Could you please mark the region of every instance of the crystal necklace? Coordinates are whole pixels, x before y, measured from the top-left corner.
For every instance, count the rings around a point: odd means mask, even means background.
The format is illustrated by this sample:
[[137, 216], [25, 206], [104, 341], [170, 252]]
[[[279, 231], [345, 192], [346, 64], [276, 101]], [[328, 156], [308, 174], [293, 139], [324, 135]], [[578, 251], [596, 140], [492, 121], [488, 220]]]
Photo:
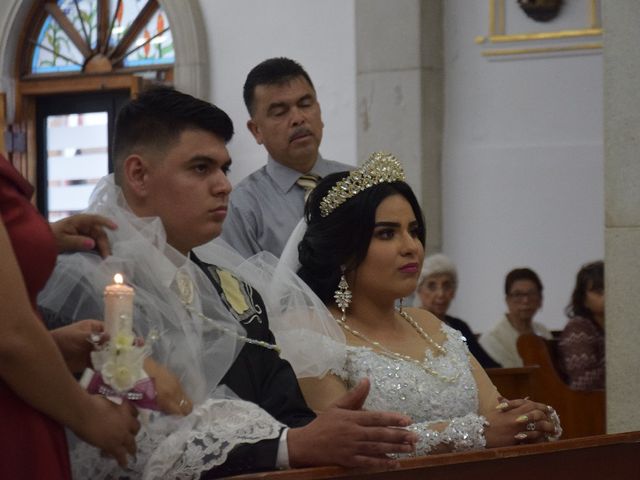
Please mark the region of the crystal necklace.
[[[429, 367], [426, 362], [415, 359], [413, 357], [396, 352], [386, 347], [379, 342], [369, 338], [365, 335], [346, 324], [346, 315], [344, 312], [340, 319], [336, 318], [336, 322], [345, 330], [376, 348], [380, 353], [390, 358], [402, 360], [415, 364], [429, 374], [433, 375], [443, 380], [448, 383], [452, 383], [456, 382], [460, 375], [461, 369], [456, 367], [456, 374], [452, 376], [446, 376]], [[397, 310], [401, 317], [411, 325], [417, 333], [443, 355], [447, 353], [446, 349], [433, 340], [411, 316], [403, 310]]]

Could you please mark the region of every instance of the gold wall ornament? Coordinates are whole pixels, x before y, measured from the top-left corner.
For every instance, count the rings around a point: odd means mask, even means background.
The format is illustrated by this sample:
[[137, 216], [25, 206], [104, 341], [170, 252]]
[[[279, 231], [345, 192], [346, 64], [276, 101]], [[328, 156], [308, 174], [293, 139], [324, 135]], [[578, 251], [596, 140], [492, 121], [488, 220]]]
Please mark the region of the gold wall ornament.
[[[580, 52], [600, 50], [603, 42], [599, 41], [603, 33], [600, 18], [600, 0], [584, 0], [587, 20], [586, 24], [576, 26], [579, 28], [535, 32], [513, 33], [507, 31], [506, 22], [506, 9], [505, 0], [489, 0], [489, 34], [484, 36], [476, 36], [474, 40], [476, 44], [483, 45], [482, 55], [488, 57], [551, 54], [563, 52]], [[534, 46], [529, 47], [493, 48], [495, 44], [526, 43], [535, 42]], [[540, 3], [531, 0], [526, 3]], [[517, 0], [519, 6], [522, 0]]]
[[405, 174], [402, 166], [394, 155], [386, 152], [375, 152], [370, 155], [368, 160], [359, 168], [350, 172], [348, 176], [339, 181], [334, 185], [320, 202], [320, 211], [322, 217], [326, 217], [331, 213], [339, 206], [354, 196], [371, 187], [383, 183], [390, 183], [398, 181], [405, 181]]
[[526, 15], [536, 21], [543, 22], [547, 22], [553, 19], [558, 15], [563, 4], [563, 0], [517, 0], [518, 6], [524, 11]]

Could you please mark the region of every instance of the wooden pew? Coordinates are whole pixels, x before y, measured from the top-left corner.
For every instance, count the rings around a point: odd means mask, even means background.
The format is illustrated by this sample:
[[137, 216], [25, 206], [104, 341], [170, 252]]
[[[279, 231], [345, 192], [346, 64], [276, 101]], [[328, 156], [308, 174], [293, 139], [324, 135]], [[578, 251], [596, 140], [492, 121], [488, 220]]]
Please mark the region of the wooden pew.
[[323, 467], [251, 474], [231, 477], [235, 480], [255, 480], [262, 479], [285, 480], [316, 480], [333, 478], [347, 480], [410, 480], [417, 479], [440, 480], [495, 480], [500, 479], [523, 480], [571, 480], [640, 479], [640, 431], [619, 434], [595, 436], [548, 443], [489, 449], [476, 452], [434, 455], [402, 460], [400, 468], [389, 471], [377, 469], [346, 469], [338, 467]]
[[557, 411], [561, 419], [564, 431], [563, 438], [571, 438], [602, 434], [606, 432], [605, 415], [605, 394], [604, 390], [596, 391], [579, 391], [570, 389], [560, 375], [555, 360], [555, 347], [553, 342], [532, 334], [520, 335], [517, 345], [520, 354], [526, 366], [537, 365], [541, 368], [533, 370], [529, 379], [531, 391], [530, 396], [534, 400], [552, 405]]
[[498, 390], [504, 397], [509, 399], [522, 398], [529, 396], [533, 398], [532, 391], [533, 388], [532, 377], [540, 367], [536, 365], [531, 366], [511, 368], [489, 368], [485, 370], [491, 380]]

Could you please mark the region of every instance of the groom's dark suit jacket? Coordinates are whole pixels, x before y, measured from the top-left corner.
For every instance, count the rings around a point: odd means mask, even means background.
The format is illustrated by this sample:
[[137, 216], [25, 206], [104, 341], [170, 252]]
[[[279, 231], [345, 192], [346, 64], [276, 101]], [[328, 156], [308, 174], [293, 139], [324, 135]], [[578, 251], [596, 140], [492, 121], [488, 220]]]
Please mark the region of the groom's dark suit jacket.
[[[300, 390], [294, 373], [289, 363], [281, 358], [276, 351], [250, 344], [245, 344], [235, 361], [221, 382], [230, 388], [242, 399], [257, 404], [282, 423], [290, 427], [304, 426], [315, 418], [314, 413], [308, 408]], [[275, 465], [279, 439], [272, 439], [236, 447], [230, 454], [226, 462], [201, 477], [205, 479], [264, 470], [274, 469]], [[251, 297], [252, 304], [259, 306], [260, 317], [244, 322], [240, 320], [250, 338], [265, 341], [271, 344], [275, 343], [274, 336], [269, 329], [268, 320], [264, 304], [258, 292], [250, 287], [246, 289]], [[215, 267], [204, 263], [192, 254], [192, 260], [199, 265], [214, 285], [220, 295], [224, 297], [224, 292], [215, 274]]]

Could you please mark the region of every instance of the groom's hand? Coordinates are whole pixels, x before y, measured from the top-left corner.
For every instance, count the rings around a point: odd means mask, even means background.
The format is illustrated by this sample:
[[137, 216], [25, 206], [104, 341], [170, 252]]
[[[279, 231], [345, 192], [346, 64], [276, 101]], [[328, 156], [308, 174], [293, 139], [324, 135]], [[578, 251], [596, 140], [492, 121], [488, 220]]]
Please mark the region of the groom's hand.
[[290, 466], [295, 467], [330, 465], [339, 465], [349, 467], [370, 467], [393, 468], [398, 465], [398, 461], [390, 458], [386, 454], [412, 452], [417, 439], [415, 434], [399, 427], [405, 427], [411, 424], [411, 418], [397, 413], [365, 411], [361, 410], [368, 394], [370, 385], [368, 380], [363, 380], [356, 387], [346, 394], [331, 407], [306, 426], [289, 430], [287, 438]]

